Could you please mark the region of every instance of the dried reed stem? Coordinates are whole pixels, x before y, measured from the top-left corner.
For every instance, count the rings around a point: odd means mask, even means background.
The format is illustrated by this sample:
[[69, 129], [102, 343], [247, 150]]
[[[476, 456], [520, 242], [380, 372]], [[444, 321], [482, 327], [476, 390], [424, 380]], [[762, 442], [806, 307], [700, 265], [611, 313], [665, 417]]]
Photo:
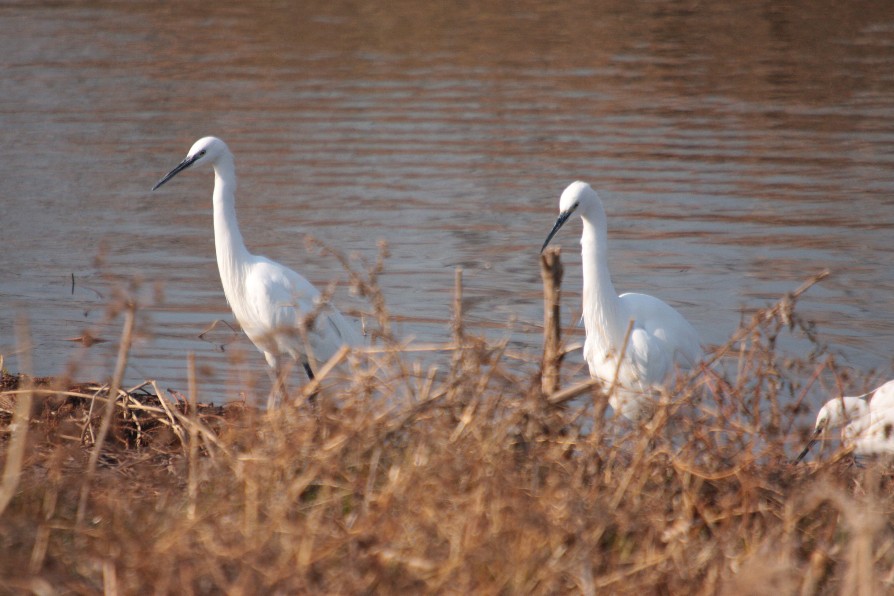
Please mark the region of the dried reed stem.
[[635, 322], [635, 319], [630, 319], [627, 326], [622, 344], [620, 349], [616, 366], [611, 384], [607, 393], [608, 398], [612, 396], [617, 388], [618, 384], [618, 380], [628, 344], [630, 339]]
[[189, 418], [194, 422], [188, 429], [189, 437], [188, 498], [187, 516], [190, 521], [194, 520], [195, 516], [198, 485], [197, 473], [198, 455], [198, 426], [194, 424], [198, 421], [197, 410], [197, 392], [196, 379], [195, 356], [194, 352], [189, 352], [187, 357], [188, 365]]
[[21, 475], [32, 403], [32, 392], [30, 391], [32, 366], [31, 361], [31, 336], [27, 320], [24, 316], [20, 316], [16, 324], [16, 336], [20, 367], [25, 375], [26, 390], [16, 400], [12, 423], [10, 427], [11, 432], [0, 490], [0, 515], [2, 515], [16, 491]]
[[544, 287], [544, 345], [541, 366], [541, 379], [542, 395], [548, 398], [560, 389], [560, 369], [563, 356], [561, 349], [561, 326], [560, 317], [561, 295], [561, 284], [564, 272], [560, 257], [561, 251], [560, 247], [552, 247], [540, 255], [540, 271]]
[[302, 394], [305, 399], [310, 399], [319, 391], [322, 382], [347, 356], [351, 348], [347, 345], [342, 345], [334, 355], [315, 373], [314, 378], [307, 383], [302, 390]]
[[[704, 361], [699, 373], [692, 375], [692, 379], [718, 361], [745, 338], [750, 335], [775, 314], [787, 318], [783, 311], [787, 308], [792, 308], [797, 299], [812, 287], [830, 275], [830, 270], [824, 270], [810, 278], [803, 283], [794, 291], [786, 294], [771, 308], [758, 311], [748, 325], [740, 327], [723, 346], [716, 350], [712, 356]], [[743, 378], [741, 367], [736, 378]], [[744, 351], [744, 344], [739, 348]], [[740, 358], [744, 357], [743, 353]]]
[[462, 346], [464, 333], [463, 324], [463, 271], [462, 267], [456, 267], [455, 271], [454, 286], [453, 313], [453, 326], [454, 342], [457, 347]]
[[86, 511], [86, 506], [91, 482], [95, 472], [98, 459], [108, 433], [119, 389], [125, 372], [134, 329], [136, 305], [134, 301], [128, 301], [125, 310], [125, 320], [118, 352], [116, 365], [111, 382], [109, 393], [110, 399], [105, 405], [99, 432], [89, 458], [87, 470], [82, 484], [76, 518], [76, 525], [81, 527]]
[[592, 378], [576, 384], [554, 393], [548, 397], [548, 403], [552, 406], [559, 406], [568, 402], [590, 391], [594, 388], [602, 385], [601, 379], [596, 378]]
[[155, 394], [169, 422], [169, 424], [173, 431], [180, 441], [181, 447], [186, 450], [185, 439], [182, 426], [178, 423], [173, 414], [157, 384], [156, 381], [151, 381], [151, 385], [155, 391]]

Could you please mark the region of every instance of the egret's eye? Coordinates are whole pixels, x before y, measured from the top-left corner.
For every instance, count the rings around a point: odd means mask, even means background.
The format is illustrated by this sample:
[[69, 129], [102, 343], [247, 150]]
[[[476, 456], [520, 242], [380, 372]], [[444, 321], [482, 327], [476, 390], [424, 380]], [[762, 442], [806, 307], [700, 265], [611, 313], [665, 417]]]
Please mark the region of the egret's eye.
[[206, 154], [206, 150], [204, 149], [203, 149], [198, 153], [199, 157], [205, 156], [204, 155]]

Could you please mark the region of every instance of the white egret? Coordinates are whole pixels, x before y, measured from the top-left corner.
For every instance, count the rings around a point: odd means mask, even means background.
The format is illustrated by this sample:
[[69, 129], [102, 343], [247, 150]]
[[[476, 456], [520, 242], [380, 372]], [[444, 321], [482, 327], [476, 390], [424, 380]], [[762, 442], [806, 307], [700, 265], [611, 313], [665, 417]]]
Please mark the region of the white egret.
[[842, 428], [841, 439], [846, 447], [853, 447], [857, 455], [875, 455], [883, 453], [894, 454], [894, 379], [869, 392], [859, 396], [845, 396], [833, 399], [824, 404], [817, 415], [814, 432], [810, 440], [795, 460], [796, 464], [802, 460], [823, 433], [836, 428]]
[[[589, 184], [577, 181], [569, 185], [561, 195], [558, 218], [543, 245], [541, 253], [556, 233], [573, 214], [578, 213], [583, 221], [582, 248], [583, 290], [583, 318], [586, 331], [584, 354], [591, 376], [601, 379], [607, 386], [612, 383], [618, 370], [617, 386], [609, 401], [613, 409], [629, 419], [638, 420], [650, 416], [653, 409], [656, 393], [671, 384], [677, 372], [691, 369], [701, 359], [702, 353], [697, 332], [681, 314], [666, 303], [652, 296], [638, 293], [626, 293], [618, 296], [612, 283], [607, 260], [607, 223], [602, 201]], [[631, 320], [633, 324], [619, 370], [618, 359]]]
[[324, 363], [343, 345], [357, 345], [361, 343], [360, 335], [335, 307], [320, 303], [320, 292], [300, 274], [265, 257], [251, 254], [246, 247], [239, 229], [235, 208], [236, 180], [233, 155], [223, 141], [214, 137], [204, 137], [194, 143], [184, 160], [160, 180], [151, 190], [156, 190], [186, 168], [210, 164], [215, 174], [213, 197], [213, 222], [217, 262], [225, 296], [237, 320], [248, 337], [264, 355], [278, 382], [282, 380], [284, 357], [291, 358], [301, 363], [310, 379], [314, 379], [314, 368]]

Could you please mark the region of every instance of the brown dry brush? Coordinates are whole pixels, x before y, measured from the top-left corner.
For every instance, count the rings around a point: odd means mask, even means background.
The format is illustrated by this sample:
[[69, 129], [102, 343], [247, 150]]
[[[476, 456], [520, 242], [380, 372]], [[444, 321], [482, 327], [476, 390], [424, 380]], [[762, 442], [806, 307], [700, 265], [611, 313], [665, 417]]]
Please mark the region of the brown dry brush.
[[[607, 389], [589, 381], [546, 396], [541, 381], [507, 356], [505, 343], [490, 344], [464, 327], [459, 275], [453, 341], [438, 365], [422, 371], [387, 327], [388, 314], [376, 281], [383, 259], [361, 272], [342, 257], [356, 291], [373, 305], [378, 347], [348, 355], [349, 373], [334, 368], [317, 387], [321, 392], [312, 408], [305, 389], [270, 413], [241, 404], [190, 407], [190, 397], [161, 393], [153, 383], [112, 392], [113, 383], [55, 387], [51, 381], [4, 374], [0, 403], [4, 462], [9, 462], [10, 445], [25, 437], [25, 457], [14, 473], [14, 493], [0, 517], [0, 584], [6, 591], [52, 593], [420, 593], [733, 593], [872, 594], [890, 591], [894, 582], [893, 480], [882, 461], [855, 467], [847, 452], [826, 450], [809, 464], [792, 465], [789, 458], [804, 443], [812, 418], [802, 401], [813, 384], [844, 375], [795, 310], [797, 299], [817, 278], [747, 320], [726, 345], [715, 348], [709, 363], [664, 397], [653, 419], [643, 426], [603, 417]], [[808, 339], [816, 349], [802, 358], [782, 357], [775, 344], [785, 333]], [[28, 425], [14, 422], [15, 406], [24, 395], [34, 395]], [[107, 403], [113, 407], [105, 444], [96, 443]]]

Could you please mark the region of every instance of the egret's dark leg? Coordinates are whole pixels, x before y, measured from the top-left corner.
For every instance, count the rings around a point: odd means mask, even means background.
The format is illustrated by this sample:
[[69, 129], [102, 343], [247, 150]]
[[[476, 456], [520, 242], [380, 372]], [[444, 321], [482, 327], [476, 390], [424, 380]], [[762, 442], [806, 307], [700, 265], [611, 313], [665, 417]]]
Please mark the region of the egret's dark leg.
[[307, 375], [310, 380], [314, 380], [314, 376], [313, 371], [308, 362], [307, 361], [303, 361], [302, 363]]
[[[309, 380], [312, 382], [315, 378], [313, 371], [308, 361], [304, 360], [302, 364], [307, 375]], [[312, 407], [316, 408], [317, 402], [318, 388], [307, 398]]]

